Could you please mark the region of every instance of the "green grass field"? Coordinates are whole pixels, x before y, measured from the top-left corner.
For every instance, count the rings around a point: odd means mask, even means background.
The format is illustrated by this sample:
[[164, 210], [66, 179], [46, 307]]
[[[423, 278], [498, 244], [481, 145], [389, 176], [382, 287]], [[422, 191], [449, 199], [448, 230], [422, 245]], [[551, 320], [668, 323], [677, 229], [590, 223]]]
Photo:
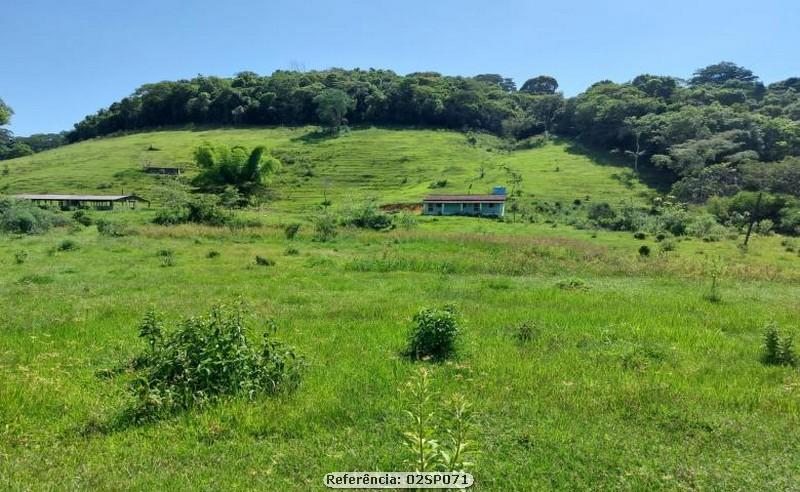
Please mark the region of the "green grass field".
[[[506, 184], [508, 166], [523, 174], [523, 189], [532, 199], [569, 202], [589, 195], [591, 200], [642, 201], [654, 191], [637, 181], [626, 185], [616, 178], [624, 169], [600, 164], [563, 142], [521, 152], [499, 152], [488, 138], [471, 147], [458, 132], [360, 129], [338, 139], [313, 140], [306, 129], [168, 131], [85, 142], [8, 163], [11, 172], [0, 181], [3, 192], [106, 192], [120, 187], [146, 195], [157, 188], [159, 179], [137, 171], [143, 158], [163, 163], [188, 162], [194, 146], [204, 140], [251, 145], [262, 143], [294, 159], [276, 179], [277, 200], [246, 214], [260, 219], [262, 226], [234, 230], [190, 225], [163, 227], [148, 224], [152, 210], [90, 213], [130, 224], [136, 234], [116, 238], [99, 235], [94, 226], [55, 229], [40, 236], [0, 236], [0, 486], [9, 490], [322, 490], [322, 476], [330, 471], [406, 469], [407, 454], [401, 443], [406, 421], [398, 391], [420, 364], [432, 368], [436, 399], [461, 391], [473, 403], [477, 416], [475, 490], [797, 490], [800, 473], [800, 372], [795, 368], [764, 365], [759, 361], [763, 328], [771, 322], [800, 338], [800, 257], [774, 236], [755, 236], [746, 255], [730, 240], [708, 243], [695, 239], [678, 241], [675, 251], [661, 253], [653, 239], [635, 240], [630, 233], [578, 230], [564, 225], [513, 223], [473, 218], [420, 218], [417, 228], [380, 233], [344, 228], [332, 243], [314, 242], [306, 214], [327, 194], [337, 206], [371, 194], [384, 204], [417, 202], [434, 180], [449, 180], [442, 193]], [[239, 296], [252, 308], [259, 329], [271, 318], [280, 326], [278, 335], [307, 357], [310, 366], [298, 390], [281, 397], [228, 401], [144, 425], [114, 425], [129, 401], [124, 378], [98, 376], [141, 350], [137, 324], [152, 304], [173, 320], [204, 313], [216, 302], [231, 302]], [[455, 304], [464, 322], [463, 342], [456, 358], [441, 364], [412, 362], [400, 355], [413, 314], [422, 307]], [[718, 303], [707, 301], [709, 257], [725, 262]], [[514, 327], [525, 320], [535, 323], [534, 337], [525, 344], [514, 339]], [[285, 239], [281, 224], [299, 220], [304, 223], [296, 240]], [[174, 250], [174, 266], [162, 266], [157, 251]], [[76, 251], [57, 251], [64, 238], [80, 245]], [[274, 259], [274, 267], [255, 266], [255, 255]], [[643, 259], [636, 251], [644, 243], [654, 251]], [[14, 252], [27, 251], [25, 263], [15, 263]], [[563, 288], [566, 279], [585, 288]]]
[[[0, 192], [11, 193], [137, 193], [147, 198], [158, 199], [152, 190], [167, 178], [144, 174], [142, 167], [146, 164], [184, 167], [191, 178], [195, 170], [192, 161], [192, 151], [203, 141], [249, 146], [265, 145], [284, 161], [284, 170], [273, 180], [278, 199], [272, 203], [276, 211], [304, 211], [320, 203], [325, 195], [335, 201], [374, 198], [383, 203], [418, 203], [425, 194], [431, 193], [430, 184], [446, 178], [447, 186], [432, 191], [444, 193], [465, 193], [472, 184], [473, 193], [488, 193], [494, 185], [510, 185], [507, 168], [523, 175], [522, 188], [535, 199], [571, 201], [589, 195], [595, 200], [617, 202], [623, 199], [638, 199], [648, 189], [635, 181], [626, 186], [618, 178], [623, 168], [597, 165], [588, 157], [571, 151], [566, 143], [510, 153], [501, 151], [496, 137], [480, 136], [477, 145], [470, 145], [463, 134], [449, 131], [368, 129], [355, 131], [335, 139], [318, 137], [314, 127], [297, 128], [163, 131], [87, 141], [8, 162], [9, 176], [0, 177]], [[485, 176], [479, 179], [481, 166]]]

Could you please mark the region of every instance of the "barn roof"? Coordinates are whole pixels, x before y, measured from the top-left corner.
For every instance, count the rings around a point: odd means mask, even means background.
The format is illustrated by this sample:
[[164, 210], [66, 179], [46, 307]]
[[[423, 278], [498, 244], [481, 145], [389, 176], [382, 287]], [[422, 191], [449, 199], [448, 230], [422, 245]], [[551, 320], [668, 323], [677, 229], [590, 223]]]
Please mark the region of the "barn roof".
[[474, 203], [485, 202], [500, 203], [506, 200], [506, 195], [430, 195], [425, 197], [423, 201], [430, 202], [467, 203], [465, 202]]
[[105, 202], [112, 201], [147, 201], [142, 198], [135, 195], [79, 195], [57, 194], [18, 194], [14, 197], [19, 199], [36, 200], [67, 201]]

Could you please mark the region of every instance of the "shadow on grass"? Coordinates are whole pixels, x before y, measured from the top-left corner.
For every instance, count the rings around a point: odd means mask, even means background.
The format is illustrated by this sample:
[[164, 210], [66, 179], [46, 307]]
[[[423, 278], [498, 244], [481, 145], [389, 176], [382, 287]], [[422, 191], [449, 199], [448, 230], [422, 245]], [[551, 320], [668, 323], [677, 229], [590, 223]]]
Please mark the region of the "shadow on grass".
[[[573, 140], [569, 140], [563, 139], [559, 143], [565, 143], [567, 153], [586, 157], [599, 165], [606, 166], [617, 167], [621, 169], [632, 169], [630, 161], [619, 155], [612, 154], [605, 150], [592, 148]], [[671, 186], [676, 180], [675, 175], [670, 171], [652, 166], [648, 164], [643, 164], [640, 168], [636, 176], [642, 183], [655, 190], [663, 194], [669, 193]]]

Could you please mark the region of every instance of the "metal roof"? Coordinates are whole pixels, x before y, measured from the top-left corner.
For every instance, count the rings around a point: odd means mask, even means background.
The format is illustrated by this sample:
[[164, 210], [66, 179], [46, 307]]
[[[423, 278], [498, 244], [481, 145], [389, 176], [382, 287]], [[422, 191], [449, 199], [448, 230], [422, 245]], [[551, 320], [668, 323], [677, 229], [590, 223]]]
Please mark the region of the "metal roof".
[[424, 198], [423, 201], [428, 202], [447, 202], [451, 203], [454, 202], [458, 203], [469, 202], [489, 202], [498, 203], [506, 201], [506, 195], [429, 195]]
[[147, 201], [140, 197], [133, 195], [78, 195], [56, 194], [18, 194], [14, 197], [19, 199], [36, 200], [67, 201], [86, 201], [90, 202], [95, 201], [135, 201]]

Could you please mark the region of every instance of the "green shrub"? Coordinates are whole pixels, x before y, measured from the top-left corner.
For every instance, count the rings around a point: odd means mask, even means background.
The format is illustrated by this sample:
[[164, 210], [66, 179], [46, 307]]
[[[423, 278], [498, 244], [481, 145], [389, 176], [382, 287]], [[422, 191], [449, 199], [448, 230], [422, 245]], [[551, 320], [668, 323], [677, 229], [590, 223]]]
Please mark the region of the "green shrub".
[[74, 221], [84, 226], [88, 226], [92, 225], [93, 221], [91, 217], [83, 210], [76, 210], [72, 215]]
[[381, 211], [373, 201], [367, 201], [360, 205], [347, 210], [342, 218], [342, 225], [377, 230], [385, 230], [393, 228], [394, 225], [391, 216]]
[[64, 239], [58, 244], [57, 249], [59, 251], [66, 252], [78, 250], [80, 246], [77, 242], [71, 239]]
[[556, 282], [557, 287], [563, 290], [588, 290], [588, 286], [584, 280], [579, 278], [571, 277], [569, 278], [561, 279]]
[[413, 319], [414, 325], [409, 335], [406, 353], [409, 357], [419, 360], [424, 359], [442, 360], [451, 356], [455, 352], [457, 338], [461, 331], [453, 306], [446, 306], [442, 309], [430, 308], [424, 308], [414, 315]]
[[641, 245], [638, 250], [638, 254], [642, 257], [647, 257], [650, 255], [651, 251], [650, 247], [646, 245]]
[[763, 350], [761, 359], [764, 364], [771, 365], [782, 365], [793, 366], [797, 364], [797, 357], [794, 351], [793, 342], [793, 338], [789, 335], [782, 336], [778, 328], [775, 324], [770, 324], [766, 329], [763, 338]]
[[409, 458], [405, 460], [406, 466], [420, 472], [433, 471], [465, 471], [475, 465], [472, 461], [476, 454], [476, 445], [472, 437], [474, 433], [475, 422], [472, 406], [462, 394], [453, 394], [441, 409], [435, 407], [435, 395], [431, 388], [430, 370], [422, 366], [411, 380], [407, 382], [401, 392], [405, 414], [408, 420], [407, 425], [403, 430], [404, 445]]
[[291, 240], [295, 238], [299, 231], [301, 227], [301, 223], [292, 223], [284, 226], [284, 231], [286, 239]]
[[293, 247], [288, 247], [285, 251], [285, 255], [290, 256], [295, 256], [299, 255], [299, 251], [297, 248]]
[[205, 404], [227, 397], [241, 396], [251, 399], [294, 389], [299, 382], [305, 362], [292, 349], [274, 340], [275, 324], [269, 320], [261, 344], [250, 341], [246, 320], [250, 317], [240, 304], [233, 307], [215, 306], [208, 315], [186, 319], [167, 332], [160, 316], [152, 310], [148, 312], [140, 326], [140, 335], [147, 343], [146, 349], [134, 358], [135, 379], [130, 388], [136, 400], [129, 414], [136, 422]]
[[646, 234], [643, 232], [637, 232], [633, 235], [635, 239], [639, 240], [643, 240], [646, 238]]
[[659, 249], [663, 252], [670, 252], [675, 250], [676, 248], [676, 242], [672, 239], [666, 239], [659, 243]]
[[398, 226], [406, 230], [409, 230], [414, 228], [418, 225], [418, 221], [416, 215], [410, 212], [404, 211], [397, 215], [395, 221]]
[[220, 256], [220, 252], [219, 252], [215, 250], [210, 250], [206, 255], [207, 258], [211, 259], [216, 258]]
[[64, 225], [69, 222], [59, 216], [47, 210], [38, 207], [29, 202], [0, 197], [0, 232], [4, 232], [18, 234], [37, 234], [45, 232], [54, 226]]
[[153, 222], [160, 225], [173, 225], [185, 223], [194, 223], [215, 226], [225, 225], [230, 221], [232, 216], [224, 211], [219, 205], [219, 198], [213, 195], [204, 195], [184, 195], [176, 196], [163, 208], [157, 212]]
[[314, 225], [314, 240], [320, 242], [325, 242], [333, 240], [337, 234], [337, 221], [335, 216], [329, 212], [325, 211], [317, 215], [312, 218]]
[[130, 235], [134, 232], [123, 224], [112, 222], [102, 218], [100, 218], [95, 223], [97, 230], [100, 235], [114, 237], [121, 237]]
[[255, 258], [255, 263], [260, 266], [274, 266], [275, 262], [272, 260], [268, 258], [257, 255]]
[[161, 249], [155, 254], [160, 259], [160, 263], [162, 267], [170, 267], [175, 265], [175, 255], [173, 250], [169, 249]]
[[27, 251], [23, 250], [19, 250], [14, 253], [15, 264], [24, 264], [28, 257], [29, 256]]
[[524, 321], [514, 326], [513, 331], [513, 338], [521, 345], [526, 345], [537, 337], [539, 331], [536, 325], [533, 321]]

